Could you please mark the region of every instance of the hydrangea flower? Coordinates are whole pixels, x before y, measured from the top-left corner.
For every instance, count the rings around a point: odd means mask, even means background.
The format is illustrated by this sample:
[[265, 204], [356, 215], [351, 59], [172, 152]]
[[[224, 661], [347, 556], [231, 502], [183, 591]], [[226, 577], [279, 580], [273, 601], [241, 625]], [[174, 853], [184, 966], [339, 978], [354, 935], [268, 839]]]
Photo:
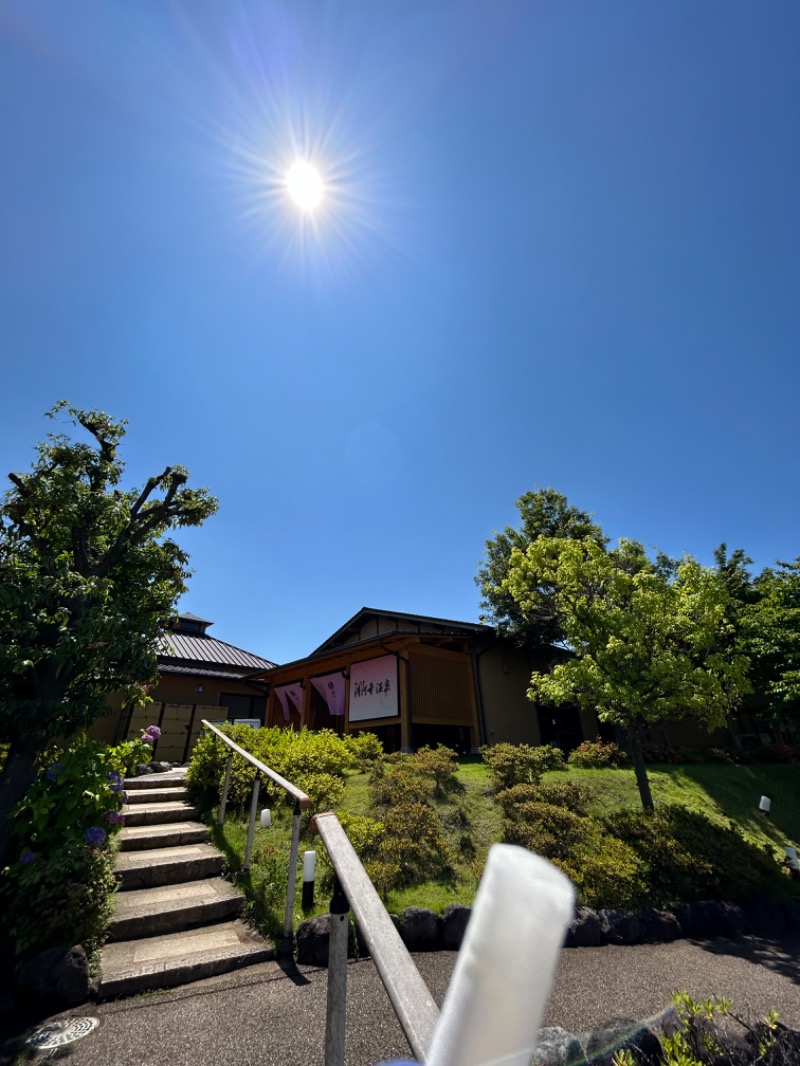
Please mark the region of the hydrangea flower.
[[146, 734], [148, 734], [155, 740], [159, 739], [162, 732], [160, 728], [156, 725], [151, 725], [146, 729]]
[[143, 743], [148, 744], [153, 744], [156, 738], [149, 733], [144, 733], [141, 739]]
[[84, 834], [83, 838], [85, 843], [93, 847], [102, 845], [106, 839], [106, 832], [101, 826], [91, 826]]
[[120, 825], [124, 824], [124, 817], [119, 811], [108, 810], [104, 816], [104, 820], [109, 824]]
[[48, 781], [55, 782], [59, 773], [63, 768], [64, 765], [62, 761], [57, 761], [45, 771], [45, 776]]
[[36, 861], [37, 856], [36, 853], [29, 848], [25, 848], [20, 857], [20, 862], [25, 865], [28, 865]]

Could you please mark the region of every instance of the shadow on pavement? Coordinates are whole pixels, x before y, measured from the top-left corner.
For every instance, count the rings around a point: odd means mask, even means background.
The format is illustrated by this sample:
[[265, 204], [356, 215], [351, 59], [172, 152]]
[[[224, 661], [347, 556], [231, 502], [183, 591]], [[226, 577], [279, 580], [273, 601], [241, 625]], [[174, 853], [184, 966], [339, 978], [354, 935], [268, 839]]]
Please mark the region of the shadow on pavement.
[[794, 983], [800, 985], [800, 934], [787, 934], [781, 937], [771, 938], [742, 937], [734, 939], [722, 938], [710, 941], [690, 940], [689, 942], [706, 952], [740, 959], [776, 972]]

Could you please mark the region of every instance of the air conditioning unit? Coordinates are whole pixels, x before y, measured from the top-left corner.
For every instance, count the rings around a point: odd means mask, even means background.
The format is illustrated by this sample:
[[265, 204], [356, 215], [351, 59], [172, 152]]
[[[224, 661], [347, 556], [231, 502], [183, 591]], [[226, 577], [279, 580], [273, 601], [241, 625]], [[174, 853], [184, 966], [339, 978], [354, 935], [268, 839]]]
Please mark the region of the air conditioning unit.
[[248, 726], [255, 729], [261, 728], [261, 721], [258, 719], [253, 719], [247, 718], [245, 719], [234, 719], [232, 724], [239, 725], [243, 725]]

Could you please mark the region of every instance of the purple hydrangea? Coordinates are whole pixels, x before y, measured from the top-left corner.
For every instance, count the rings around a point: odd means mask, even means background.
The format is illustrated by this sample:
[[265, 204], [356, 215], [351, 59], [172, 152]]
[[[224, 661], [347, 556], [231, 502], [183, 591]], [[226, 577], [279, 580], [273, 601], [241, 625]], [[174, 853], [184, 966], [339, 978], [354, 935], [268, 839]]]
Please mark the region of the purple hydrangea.
[[36, 853], [29, 848], [25, 848], [20, 857], [20, 862], [25, 865], [28, 865], [36, 861], [37, 857]]
[[119, 825], [124, 824], [124, 816], [118, 811], [109, 810], [104, 814], [104, 819], [108, 824]]
[[106, 832], [101, 826], [91, 826], [84, 834], [83, 838], [86, 844], [94, 847], [102, 845], [106, 839]]
[[141, 739], [146, 744], [153, 744], [156, 738], [152, 734], [148, 733], [144, 733]]
[[45, 776], [48, 781], [55, 782], [59, 773], [63, 769], [64, 763], [58, 760], [45, 771]]
[[108, 772], [107, 777], [108, 781], [114, 783], [119, 783], [122, 781], [122, 777], [120, 773], [116, 770], [112, 770]]
[[154, 740], [158, 740], [161, 735], [161, 729], [156, 725], [150, 725], [146, 731], [146, 735], [150, 735]]

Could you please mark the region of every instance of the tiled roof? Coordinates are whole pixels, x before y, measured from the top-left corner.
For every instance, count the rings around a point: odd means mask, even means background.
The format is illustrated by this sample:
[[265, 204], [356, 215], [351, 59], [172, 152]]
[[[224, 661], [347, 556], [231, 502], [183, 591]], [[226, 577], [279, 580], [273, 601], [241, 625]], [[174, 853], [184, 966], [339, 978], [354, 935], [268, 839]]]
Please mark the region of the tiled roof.
[[158, 651], [159, 660], [166, 666], [179, 665], [211, 666], [216, 665], [239, 668], [244, 671], [266, 669], [277, 665], [268, 660], [222, 641], [206, 635], [189, 635], [172, 631], [163, 636]]

